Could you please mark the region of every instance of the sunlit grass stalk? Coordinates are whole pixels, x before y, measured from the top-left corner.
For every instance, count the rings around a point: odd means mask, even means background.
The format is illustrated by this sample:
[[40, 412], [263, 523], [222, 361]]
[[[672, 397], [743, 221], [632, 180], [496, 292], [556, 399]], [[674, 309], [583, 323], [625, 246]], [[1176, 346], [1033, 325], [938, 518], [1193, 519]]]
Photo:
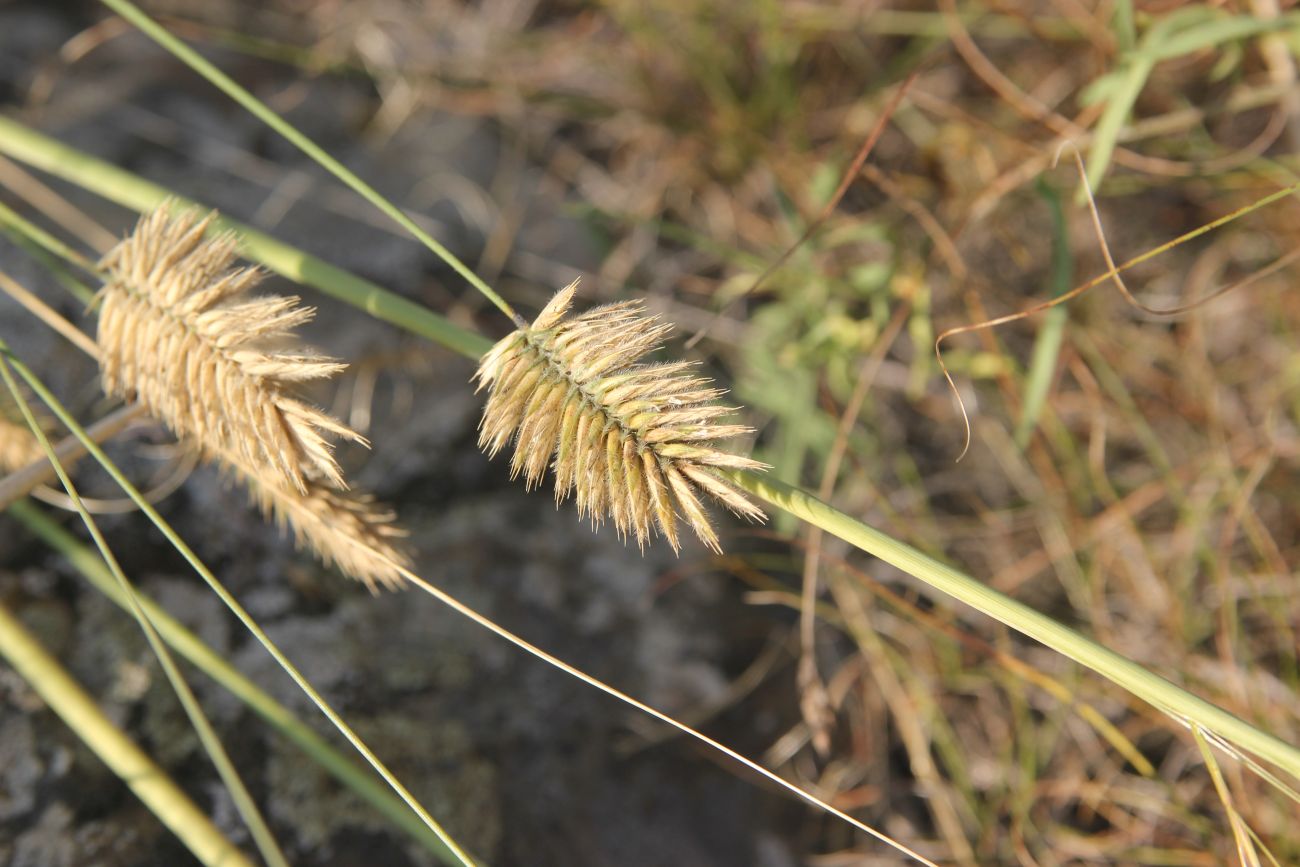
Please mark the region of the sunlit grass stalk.
[[[219, 215], [210, 229], [214, 233], [229, 230], [238, 233], [242, 255], [297, 283], [313, 287], [362, 310], [376, 318], [435, 341], [472, 358], [478, 358], [493, 345], [489, 339], [459, 326], [441, 315], [321, 259], [304, 252], [240, 222]], [[6, 117], [0, 116], [0, 150], [27, 164], [87, 189], [120, 205], [142, 213], [153, 209], [170, 199], [181, 205], [208, 208], [118, 167], [77, 150]], [[87, 260], [39, 229], [34, 233], [23, 232], [50, 251], [74, 262]], [[12, 222], [0, 204], [0, 219], [22, 232], [25, 222]]]
[[[1025, 448], [1037, 426], [1048, 397], [1057, 367], [1069, 312], [1065, 305], [1048, 310], [1043, 316], [1034, 345], [1030, 363], [1024, 379], [1021, 415], [1014, 433], [1014, 440], [1021, 449]], [[1064, 213], [1059, 194], [1041, 179], [1037, 186], [1039, 194], [1050, 211], [1052, 228], [1051, 236], [1052, 254], [1051, 289], [1053, 296], [1060, 296], [1069, 290], [1073, 265]]]
[[254, 867], [253, 863], [229, 841], [162, 769], [105, 715], [92, 698], [7, 608], [0, 604], [0, 654], [93, 753], [108, 766], [201, 863], [210, 867]]
[[[771, 505], [796, 516], [888, 562], [903, 566], [913, 577], [964, 602], [1016, 630], [1077, 661], [1179, 719], [1193, 721], [1300, 778], [1300, 749], [1256, 728], [1038, 612], [844, 514], [803, 491], [750, 473], [734, 472], [730, 479], [739, 487]], [[242, 246], [248, 256], [270, 268], [424, 337], [428, 337], [477, 362], [492, 346], [491, 341], [423, 307], [255, 231]], [[169, 191], [0, 116], [0, 150], [129, 207], [144, 210], [173, 196]], [[1184, 241], [1290, 194], [1283, 189], [1183, 237]], [[1172, 241], [1128, 262], [1128, 266], [1148, 259], [1173, 245]], [[226, 220], [222, 226], [239, 228], [237, 223]]]
[[[452, 862], [452, 856], [438, 838], [408, 807], [370, 773], [338, 751], [289, 710], [229, 663], [218, 653], [148, 596], [137, 590], [134, 596], [164, 640], [182, 656], [222, 686], [275, 729], [303, 750], [311, 759], [442, 860]], [[68, 531], [30, 502], [23, 500], [10, 505], [7, 512], [34, 535], [60, 554], [98, 590], [125, 611], [131, 604], [101, 559]]]
[[269, 638], [264, 631], [173, 528], [88, 435], [85, 430], [26, 364], [14, 356], [6, 343], [0, 338], [0, 350], [32, 390], [83, 444], [91, 455], [108, 473], [125, 494], [133, 501], [229, 609], [336, 728], [444, 844], [455, 859], [466, 867], [474, 867], [475, 863], [341, 717]]
[[1177, 686], [1127, 658], [1087, 638], [1047, 616], [837, 510], [808, 493], [765, 476], [739, 471], [726, 471], [731, 481], [757, 498], [793, 514], [914, 577], [1106, 677], [1184, 724], [1195, 722], [1237, 746], [1274, 763], [1300, 778], [1300, 749], [1252, 725]]
[[466, 265], [371, 186], [304, 135], [249, 92], [187, 45], [172, 35], [128, 0], [101, 0], [109, 7], [199, 74], [330, 172], [410, 233], [461, 276], [505, 314], [513, 319], [516, 315], [510, 305], [494, 291]]
[[96, 522], [82, 503], [75, 486], [20, 390], [4, 357], [0, 355], [0, 375], [23, 415], [32, 435], [36, 438], [91, 536], [103, 560], [129, 604], [128, 610], [136, 620], [182, 706], [204, 749], [212, 761], [236, 808], [249, 830], [260, 853], [270, 867], [288, 867], [288, 863], [222, 744], [150, 619], [135, 597], [134, 589], [108, 545]]

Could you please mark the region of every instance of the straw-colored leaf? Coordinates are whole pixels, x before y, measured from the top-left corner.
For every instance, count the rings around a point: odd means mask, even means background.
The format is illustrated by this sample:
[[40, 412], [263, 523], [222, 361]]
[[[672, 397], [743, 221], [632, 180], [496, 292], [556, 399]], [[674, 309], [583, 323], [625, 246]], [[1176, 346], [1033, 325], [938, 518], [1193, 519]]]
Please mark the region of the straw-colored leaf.
[[483, 358], [475, 378], [490, 391], [480, 428], [479, 446], [492, 456], [513, 440], [512, 475], [524, 475], [528, 488], [539, 486], [548, 466], [554, 468], [557, 503], [574, 492], [580, 512], [597, 524], [608, 515], [621, 536], [634, 535], [642, 547], [655, 531], [679, 549], [677, 523], [679, 515], [711, 549], [720, 550], [718, 540], [698, 497], [701, 490], [743, 517], [762, 521], [764, 513], [715, 473], [717, 468], [764, 469], [764, 464], [714, 448], [713, 443], [752, 432], [743, 425], [715, 423], [734, 410], [711, 403], [724, 393], [704, 378], [690, 375], [690, 363], [639, 364], [672, 328], [645, 314], [639, 301], [607, 305], [566, 320], [577, 282], [558, 292], [530, 325], [503, 337]]

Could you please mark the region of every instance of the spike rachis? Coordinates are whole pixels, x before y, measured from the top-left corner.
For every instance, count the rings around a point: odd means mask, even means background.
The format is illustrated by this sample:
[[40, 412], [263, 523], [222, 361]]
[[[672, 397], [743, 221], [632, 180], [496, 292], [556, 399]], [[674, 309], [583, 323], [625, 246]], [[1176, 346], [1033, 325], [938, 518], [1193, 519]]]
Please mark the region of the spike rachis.
[[601, 306], [566, 321], [577, 283], [560, 290], [533, 322], [502, 339], [483, 357], [476, 377], [490, 392], [480, 428], [479, 446], [492, 456], [513, 439], [512, 476], [523, 474], [529, 488], [539, 485], [549, 464], [554, 467], [556, 503], [575, 492], [579, 511], [597, 524], [608, 514], [620, 535], [635, 535], [642, 546], [657, 531], [679, 549], [677, 523], [679, 515], [712, 550], [721, 550], [698, 495], [702, 490], [739, 515], [760, 521], [764, 514], [720, 477], [716, 468], [763, 469], [765, 464], [716, 449], [711, 443], [752, 432], [747, 426], [714, 422], [734, 410], [711, 403], [724, 393], [702, 377], [690, 375], [691, 362], [636, 363], [671, 331], [671, 326], [645, 314], [639, 301]]

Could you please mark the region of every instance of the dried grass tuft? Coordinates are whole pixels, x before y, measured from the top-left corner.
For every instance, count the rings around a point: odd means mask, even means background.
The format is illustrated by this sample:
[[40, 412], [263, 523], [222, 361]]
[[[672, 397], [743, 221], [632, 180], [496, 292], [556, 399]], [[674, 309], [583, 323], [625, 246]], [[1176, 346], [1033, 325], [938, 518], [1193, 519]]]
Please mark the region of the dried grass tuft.
[[112, 277], [102, 290], [98, 335], [104, 390], [129, 400], [138, 400], [182, 437], [194, 442], [207, 454], [230, 453], [268, 484], [289, 486], [305, 493], [313, 481], [341, 489], [346, 486], [326, 435], [362, 442], [361, 436], [324, 413], [288, 394], [295, 384], [334, 375], [346, 367], [332, 358], [284, 349], [279, 342], [314, 315], [314, 309], [298, 306], [298, 298], [278, 296], [244, 297], [263, 277], [256, 268], [230, 268], [237, 250], [234, 234], [204, 239], [215, 215], [200, 217], [192, 211], [171, 215], [165, 204], [140, 220], [134, 232], [105, 256], [101, 265]]
[[607, 514], [621, 536], [635, 535], [642, 548], [656, 531], [679, 550], [677, 520], [681, 517], [708, 547], [720, 552], [719, 542], [699, 498], [702, 491], [743, 517], [763, 521], [765, 514], [717, 474], [716, 468], [765, 469], [767, 465], [713, 448], [712, 443], [752, 432], [744, 425], [714, 423], [735, 410], [711, 403], [725, 393], [703, 378], [689, 375], [691, 362], [643, 364], [637, 361], [656, 347], [672, 327], [646, 315], [641, 302], [625, 302], [599, 307], [567, 320], [577, 281], [557, 293], [533, 322], [504, 337], [483, 358], [475, 378], [490, 391], [480, 427], [479, 446], [492, 456], [513, 439], [512, 476], [524, 475], [529, 489], [539, 485], [548, 466], [554, 467], [556, 503], [575, 492], [579, 511], [597, 526]]

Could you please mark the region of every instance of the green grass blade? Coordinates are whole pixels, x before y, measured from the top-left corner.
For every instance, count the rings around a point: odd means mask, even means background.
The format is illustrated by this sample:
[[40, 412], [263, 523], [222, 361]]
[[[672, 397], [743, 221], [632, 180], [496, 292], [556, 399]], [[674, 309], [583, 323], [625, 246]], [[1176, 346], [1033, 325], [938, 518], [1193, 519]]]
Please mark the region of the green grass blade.
[[[15, 242], [49, 265], [56, 278], [77, 298], [89, 306], [93, 301], [95, 292], [70, 274], [61, 259], [89, 272], [93, 272], [95, 266], [85, 256], [0, 202], [0, 227], [4, 227]], [[57, 263], [58, 267], [53, 267], [53, 263]]]
[[37, 438], [100, 553], [103, 563], [107, 566], [129, 604], [129, 611], [135, 618], [182, 706], [201, 743], [214, 765], [263, 858], [270, 867], [288, 867], [288, 862], [209, 721], [148, 616], [135, 597], [134, 589], [107, 543], [96, 522], [87, 510], [63, 464], [20, 390], [6, 361], [0, 356], [0, 374], [33, 435]]
[[[1108, 168], [1124, 124], [1154, 68], [1154, 61], [1142, 58], [1134, 58], [1128, 64], [1116, 85], [1107, 97], [1107, 104], [1095, 127], [1087, 161], [1087, 178], [1089, 186], [1094, 190], [1100, 190], [1102, 180]], [[1081, 188], [1076, 198], [1078, 202], [1083, 202], [1086, 192]]]
[[1300, 20], [1293, 12], [1276, 18], [1265, 18], [1253, 16], [1213, 16], [1211, 20], [1196, 22], [1155, 42], [1149, 48], [1145, 46], [1139, 50], [1144, 56], [1156, 61], [1175, 59], [1196, 52], [1217, 47], [1223, 44], [1284, 31], [1295, 28]]
[[1112, 25], [1115, 33], [1117, 45], [1121, 52], [1131, 51], [1136, 42], [1136, 25], [1132, 0], [1117, 0], [1112, 17]]
[[[1014, 434], [1014, 440], [1021, 449], [1025, 448], [1036, 427], [1045, 406], [1058, 361], [1068, 315], [1068, 309], [1063, 304], [1044, 313], [1042, 326], [1036, 339], [1025, 381], [1025, 389], [1020, 418]], [[1073, 270], [1073, 260], [1066, 235], [1065, 217], [1059, 194], [1040, 179], [1037, 189], [1050, 209], [1052, 220], [1052, 297], [1058, 297], [1068, 291]]]
[[509, 304], [451, 252], [422, 229], [395, 205], [263, 103], [191, 48], [172, 35], [128, 0], [101, 0], [106, 5], [239, 104], [244, 109], [270, 127], [404, 228], [447, 264], [512, 320], [517, 320], [517, 316]]
[[181, 789], [125, 734], [111, 722], [90, 696], [7, 608], [0, 604], [0, 654], [42, 699], [166, 826], [202, 864], [212, 867], [254, 867], [253, 863], [228, 840]]
[[[337, 750], [285, 707], [226, 661], [223, 657], [146, 595], [137, 591], [136, 598], [165, 641], [180, 654], [231, 693], [331, 774], [445, 863], [456, 863], [441, 842], [408, 807], [370, 774]], [[58, 523], [27, 500], [12, 503], [7, 512], [35, 536], [57, 551], [94, 586], [115, 604], [126, 610], [130, 602], [98, 556]]]
[[1300, 750], [1156, 675], [1131, 660], [1087, 638], [1039, 612], [837, 510], [806, 492], [752, 472], [724, 471], [728, 479], [751, 494], [776, 507], [781, 508], [872, 555], [1089, 668], [1180, 721], [1194, 723], [1300, 778]]

